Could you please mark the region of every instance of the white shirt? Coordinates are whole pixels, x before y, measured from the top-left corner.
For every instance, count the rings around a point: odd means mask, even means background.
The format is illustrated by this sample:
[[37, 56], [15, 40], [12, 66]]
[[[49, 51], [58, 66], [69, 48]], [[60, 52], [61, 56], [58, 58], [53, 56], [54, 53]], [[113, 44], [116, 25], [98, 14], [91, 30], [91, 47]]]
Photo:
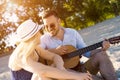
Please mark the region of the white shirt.
[[[56, 37], [51, 37], [49, 33], [45, 33], [41, 38], [41, 42], [40, 46], [45, 49], [49, 49], [56, 48], [61, 45], [71, 45], [78, 49], [85, 47], [86, 47], [86, 45], [84, 41], [83, 40], [83, 39], [77, 31], [73, 29], [69, 28], [63, 28], [64, 30], [64, 37], [62, 42], [61, 40], [54, 38]], [[84, 56], [89, 57], [90, 57], [90, 52], [88, 52], [84, 54]]]

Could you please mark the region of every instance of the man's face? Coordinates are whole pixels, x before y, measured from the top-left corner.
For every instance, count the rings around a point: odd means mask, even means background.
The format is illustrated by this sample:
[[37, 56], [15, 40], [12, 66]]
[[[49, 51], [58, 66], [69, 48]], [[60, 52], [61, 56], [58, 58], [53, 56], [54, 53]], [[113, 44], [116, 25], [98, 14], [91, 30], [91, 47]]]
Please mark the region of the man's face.
[[49, 32], [51, 36], [56, 36], [59, 31], [60, 27], [59, 23], [60, 25], [60, 19], [59, 19], [54, 16], [50, 16], [48, 17], [43, 19], [43, 22], [45, 26], [45, 28], [47, 31], [48, 32]]

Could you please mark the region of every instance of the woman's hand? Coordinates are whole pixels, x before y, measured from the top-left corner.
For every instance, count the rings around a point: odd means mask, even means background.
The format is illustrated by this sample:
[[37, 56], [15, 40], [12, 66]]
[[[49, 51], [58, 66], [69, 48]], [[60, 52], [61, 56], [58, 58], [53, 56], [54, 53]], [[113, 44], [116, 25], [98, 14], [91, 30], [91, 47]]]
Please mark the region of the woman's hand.
[[92, 77], [93, 76], [89, 73], [80, 73], [79, 77], [75, 80], [93, 80]]

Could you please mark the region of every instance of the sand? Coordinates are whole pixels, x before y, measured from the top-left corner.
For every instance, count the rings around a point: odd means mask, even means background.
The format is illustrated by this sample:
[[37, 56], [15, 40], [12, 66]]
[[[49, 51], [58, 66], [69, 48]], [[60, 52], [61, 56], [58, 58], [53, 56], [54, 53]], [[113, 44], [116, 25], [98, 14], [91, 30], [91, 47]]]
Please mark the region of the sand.
[[[111, 37], [118, 36], [120, 36], [120, 16], [117, 17], [112, 19], [110, 19], [105, 21], [97, 24], [94, 26], [92, 26], [88, 28], [86, 28], [82, 30], [78, 31], [81, 35], [85, 41], [87, 45], [90, 45], [96, 43], [105, 39], [107, 39]], [[120, 54], [120, 44], [116, 44], [118, 45], [111, 45], [110, 49], [109, 47], [108, 53], [113, 64], [115, 68], [117, 75], [119, 79], [117, 80], [120, 80], [120, 56], [119, 58]], [[1, 63], [0, 64], [0, 80], [10, 80], [10, 72], [8, 66], [7, 68], [8, 63], [9, 55], [5, 56], [0, 58]], [[85, 59], [83, 58], [82, 60], [84, 61]]]

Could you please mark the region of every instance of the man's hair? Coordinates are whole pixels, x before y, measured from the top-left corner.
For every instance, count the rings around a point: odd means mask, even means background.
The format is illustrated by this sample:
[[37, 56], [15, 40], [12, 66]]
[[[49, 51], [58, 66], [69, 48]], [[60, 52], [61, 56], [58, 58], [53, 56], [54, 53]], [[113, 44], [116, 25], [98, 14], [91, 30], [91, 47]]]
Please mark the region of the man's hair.
[[42, 18], [43, 19], [53, 15], [58, 18], [58, 15], [56, 11], [52, 10], [45, 10], [47, 11], [43, 11]]

